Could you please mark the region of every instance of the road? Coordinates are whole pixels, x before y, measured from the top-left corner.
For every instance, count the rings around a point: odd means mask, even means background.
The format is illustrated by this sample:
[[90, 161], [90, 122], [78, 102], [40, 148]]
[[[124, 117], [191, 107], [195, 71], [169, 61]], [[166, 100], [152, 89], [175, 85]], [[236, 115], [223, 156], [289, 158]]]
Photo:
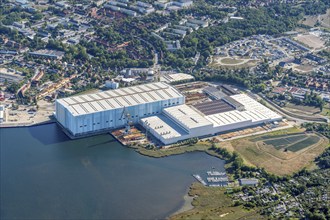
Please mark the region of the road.
[[328, 28], [330, 28], [330, 25], [322, 21], [321, 16], [322, 15], [318, 15], [318, 21], [324, 26]]
[[[270, 132], [272, 132], [280, 130], [288, 129], [293, 127], [293, 124], [289, 124], [288, 122], [288, 125], [280, 127], [273, 128], [266, 130], [261, 131], [247, 134], [243, 135], [240, 135], [233, 137], [225, 139], [219, 139], [220, 142], [232, 141], [233, 140], [247, 137], [254, 136], [267, 133]], [[209, 138], [205, 138], [206, 141]]]
[[330, 123], [330, 119], [326, 117], [318, 116], [320, 117], [315, 117], [304, 115], [299, 115], [288, 111], [282, 108], [270, 100], [264, 95], [257, 95], [260, 99], [264, 100], [268, 105], [267, 106], [283, 115], [289, 119], [296, 121], [296, 123], [301, 124], [307, 122], [311, 122], [311, 123], [315, 122], [322, 123]]
[[[153, 68], [155, 74], [154, 79], [155, 77], [155, 81], [159, 81], [160, 79], [160, 75], [158, 70], [160, 70], [160, 67], [158, 63], [159, 61], [159, 56], [158, 51], [157, 51], [155, 46], [149, 42], [137, 36], [131, 36], [138, 39], [149, 45], [149, 46], [153, 48], [153, 51], [152, 52], [154, 56], [153, 61], [154, 61]], [[162, 54], [162, 51], [160, 51], [160, 58]]]

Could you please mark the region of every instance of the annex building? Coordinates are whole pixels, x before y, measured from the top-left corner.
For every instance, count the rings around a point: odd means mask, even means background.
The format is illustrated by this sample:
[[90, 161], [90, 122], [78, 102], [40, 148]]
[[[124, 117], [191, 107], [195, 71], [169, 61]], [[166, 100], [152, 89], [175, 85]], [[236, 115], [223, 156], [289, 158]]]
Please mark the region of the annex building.
[[175, 143], [179, 141], [195, 137], [204, 137], [227, 131], [254, 126], [275, 121], [281, 120], [282, 116], [274, 112], [245, 94], [237, 94], [218, 100], [201, 103], [194, 106], [189, 106], [185, 104], [166, 108], [163, 109], [162, 114], [141, 119], [141, 125], [149, 132], [158, 139], [165, 145]]
[[70, 135], [78, 137], [83, 135], [96, 133], [104, 131], [123, 127], [127, 124], [126, 113], [130, 114], [130, 121], [134, 124], [140, 124], [151, 134], [166, 145], [194, 137], [203, 137], [220, 133], [225, 131], [238, 129], [281, 120], [282, 116], [274, 112], [245, 94], [237, 94], [206, 102], [190, 105], [185, 105], [185, 96], [173, 87], [163, 82], [152, 83], [106, 91], [93, 94], [76, 96], [56, 100], [56, 111], [55, 116], [60, 124]]

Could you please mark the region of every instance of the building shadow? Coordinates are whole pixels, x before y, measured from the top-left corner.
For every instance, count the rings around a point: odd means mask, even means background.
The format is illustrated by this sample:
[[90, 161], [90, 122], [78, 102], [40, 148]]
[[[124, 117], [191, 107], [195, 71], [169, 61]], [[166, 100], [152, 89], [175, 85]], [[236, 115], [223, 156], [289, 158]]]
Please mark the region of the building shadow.
[[47, 145], [59, 143], [63, 142], [70, 141], [70, 139], [61, 129], [56, 123], [52, 123], [50, 124], [38, 125], [29, 127], [28, 130], [31, 135], [36, 139], [40, 141], [42, 144]]

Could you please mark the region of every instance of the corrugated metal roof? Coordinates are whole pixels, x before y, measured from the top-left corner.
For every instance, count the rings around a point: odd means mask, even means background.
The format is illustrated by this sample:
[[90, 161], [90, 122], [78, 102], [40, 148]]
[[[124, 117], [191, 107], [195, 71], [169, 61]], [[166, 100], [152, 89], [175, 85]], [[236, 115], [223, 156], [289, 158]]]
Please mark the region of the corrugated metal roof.
[[175, 82], [187, 80], [192, 80], [195, 78], [191, 75], [182, 73], [176, 73], [174, 74], [166, 74], [162, 76], [166, 81], [171, 82]]
[[165, 139], [169, 139], [179, 137], [187, 134], [181, 128], [166, 117], [162, 115], [158, 115], [156, 116], [152, 116], [141, 119], [141, 120], [144, 125], [149, 127], [149, 129], [161, 136]]
[[211, 122], [207, 120], [204, 116], [200, 114], [196, 111], [190, 107], [184, 104], [184, 105], [175, 106], [166, 108], [163, 111], [168, 114], [175, 118], [177, 122], [178, 122], [184, 127], [187, 129], [191, 129], [203, 126], [207, 126], [207, 125], [211, 126], [212, 124]]
[[176, 89], [169, 85], [163, 82], [156, 82], [158, 83], [153, 83], [118, 89], [114, 90], [85, 95], [75, 96], [56, 100], [58, 103], [62, 105], [66, 108], [74, 115], [82, 115], [91, 113], [101, 111], [125, 107], [132, 106], [145, 103], [166, 100], [171, 98], [175, 98], [184, 97]]
[[265, 106], [261, 104], [245, 94], [239, 94], [230, 97], [235, 100], [244, 106], [246, 110], [244, 111], [233, 110], [231, 111], [214, 114], [205, 116], [207, 119], [213, 123], [215, 127], [220, 126], [237, 123], [246, 121], [250, 121], [254, 122], [261, 121], [269, 119], [279, 119], [282, 117], [276, 113]]
[[232, 98], [245, 106], [245, 109], [251, 112], [255, 112], [256, 115], [261, 116], [272, 119], [281, 118], [281, 116], [275, 112], [271, 110], [265, 106], [245, 94], [237, 94], [230, 97]]

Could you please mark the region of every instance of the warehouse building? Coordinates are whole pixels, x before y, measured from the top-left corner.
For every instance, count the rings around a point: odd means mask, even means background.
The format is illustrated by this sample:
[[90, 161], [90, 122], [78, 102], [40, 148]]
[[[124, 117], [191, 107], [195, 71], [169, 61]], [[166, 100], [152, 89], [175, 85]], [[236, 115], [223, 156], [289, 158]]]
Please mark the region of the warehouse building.
[[163, 81], [169, 83], [173, 83], [184, 82], [193, 81], [194, 79], [195, 78], [191, 75], [183, 73], [172, 73], [170, 74], [163, 74], [161, 77], [160, 81]]
[[227, 95], [215, 87], [213, 86], [209, 86], [205, 88], [204, 87], [203, 92], [209, 96], [213, 99], [215, 100], [219, 100], [226, 96], [227, 96]]
[[216, 100], [199, 104], [192, 106], [188, 106], [184, 104], [163, 109], [162, 114], [150, 117], [145, 117], [140, 120], [141, 125], [149, 132], [166, 145], [194, 137], [203, 137], [231, 130], [239, 129], [280, 120], [282, 119], [282, 117], [245, 94], [237, 94], [222, 100]]
[[94, 94], [75, 96], [67, 98], [59, 99], [56, 102], [56, 111], [55, 115], [58, 122], [73, 137], [85, 135], [91, 133], [96, 133], [105, 130], [113, 129], [126, 126], [127, 120], [126, 115], [129, 114], [131, 123], [138, 123], [140, 118], [158, 114], [160, 114], [164, 108], [171, 106], [184, 104], [186, 98], [174, 88], [166, 83], [160, 82], [156, 83], [153, 83], [101, 92]]

